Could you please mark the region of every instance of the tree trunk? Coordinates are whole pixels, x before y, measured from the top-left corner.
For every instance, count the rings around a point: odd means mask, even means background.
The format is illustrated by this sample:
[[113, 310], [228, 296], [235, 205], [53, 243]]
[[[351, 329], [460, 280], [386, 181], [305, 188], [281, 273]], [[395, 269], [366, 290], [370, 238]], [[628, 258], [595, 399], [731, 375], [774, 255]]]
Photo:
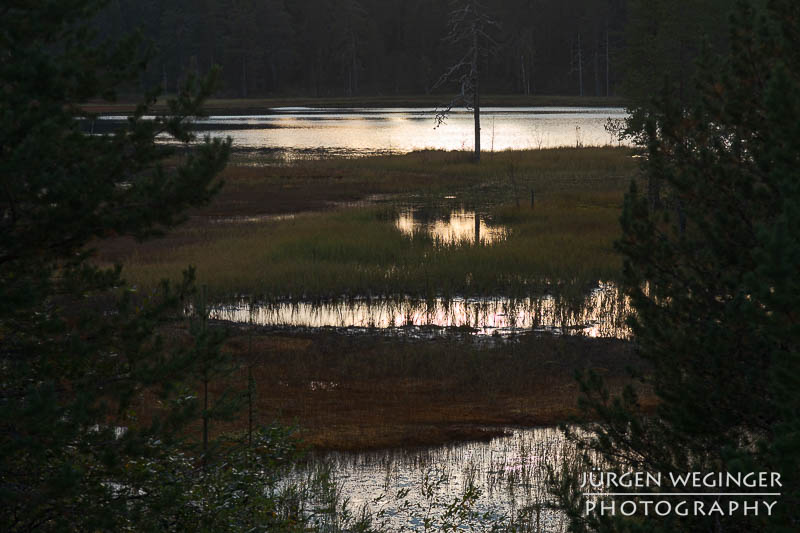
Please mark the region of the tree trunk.
[[522, 86], [523, 92], [526, 96], [530, 94], [530, 83], [529, 83], [527, 71], [525, 67], [525, 57], [524, 53], [520, 55], [520, 59], [522, 82]]
[[595, 47], [593, 55], [593, 62], [594, 78], [595, 86], [594, 93], [596, 97], [601, 95], [600, 83], [601, 84], [600, 78], [599, 65], [599, 54], [598, 52], [599, 44], [597, 40], [595, 40]]
[[208, 416], [209, 408], [208, 390], [209, 378], [207, 369], [204, 369], [203, 385], [204, 387], [204, 401], [202, 421], [203, 421], [202, 435], [203, 439], [203, 466], [207, 464], [208, 447], [209, 437], [209, 414]]
[[657, 176], [650, 175], [648, 181], [648, 197], [650, 208], [653, 212], [660, 210], [661, 206], [661, 194], [660, 196], [661, 187], [660, 178]]
[[248, 95], [247, 92], [247, 58], [246, 54], [243, 54], [242, 59], [242, 71], [241, 82], [242, 86], [241, 87], [242, 97], [246, 99]]
[[355, 33], [351, 30], [351, 52], [352, 72], [351, 91], [352, 95], [357, 94], [358, 90], [358, 85], [357, 58], [357, 43]]
[[606, 25], [605, 54], [605, 65], [606, 69], [605, 76], [606, 87], [605, 94], [606, 92], [606, 97], [610, 96], [609, 75], [610, 71], [609, 58], [609, 43], [608, 24]]
[[579, 86], [579, 94], [582, 98], [583, 94], [584, 96], [583, 85], [582, 56], [581, 36], [578, 33], [578, 45], [577, 58], [578, 64]]
[[247, 390], [248, 406], [248, 446], [252, 448], [252, 443], [254, 415], [253, 402], [254, 404], [254, 393], [255, 385], [253, 373], [253, 365], [252, 340], [254, 323], [253, 316], [253, 304], [251, 300], [249, 309], [250, 321], [249, 319], [248, 338], [248, 386]]
[[474, 158], [476, 162], [480, 161], [481, 146], [480, 133], [480, 91], [479, 60], [478, 37], [477, 31], [473, 30], [473, 57], [474, 95], [473, 99], [474, 115], [475, 141], [475, 149]]
[[[208, 462], [209, 422], [209, 393], [208, 388], [210, 377], [207, 345], [204, 345], [202, 356], [203, 358], [203, 402], [202, 425], [202, 445], [203, 453], [202, 462], [204, 471]], [[200, 300], [199, 311], [202, 313], [201, 318], [201, 335], [205, 336], [207, 332], [207, 319], [208, 315], [206, 305], [206, 286], [202, 285], [200, 292]], [[204, 344], [207, 340], [203, 339]]]

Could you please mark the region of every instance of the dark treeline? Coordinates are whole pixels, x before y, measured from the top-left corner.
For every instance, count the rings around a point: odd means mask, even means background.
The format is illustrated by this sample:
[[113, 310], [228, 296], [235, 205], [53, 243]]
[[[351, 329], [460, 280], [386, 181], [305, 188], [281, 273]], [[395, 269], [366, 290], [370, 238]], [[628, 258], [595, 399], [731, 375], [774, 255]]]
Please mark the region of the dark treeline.
[[[112, 0], [98, 22], [102, 36], [117, 36], [138, 28], [156, 46], [156, 55], [137, 89], [161, 85], [173, 93], [190, 70], [205, 72], [215, 63], [224, 68], [219, 96], [242, 97], [277, 95], [331, 96], [357, 96], [430, 93], [438, 78], [459, 54], [444, 41], [452, 0]], [[724, 40], [725, 12], [733, 0], [705, 0], [693, 3], [690, 11], [675, 0], [499, 0], [485, 3], [499, 26], [492, 52], [483, 66], [484, 92], [511, 94], [551, 94], [601, 96], [646, 92], [667, 69], [682, 79], [690, 79], [692, 63], [698, 52], [703, 35], [710, 35], [714, 43]]]

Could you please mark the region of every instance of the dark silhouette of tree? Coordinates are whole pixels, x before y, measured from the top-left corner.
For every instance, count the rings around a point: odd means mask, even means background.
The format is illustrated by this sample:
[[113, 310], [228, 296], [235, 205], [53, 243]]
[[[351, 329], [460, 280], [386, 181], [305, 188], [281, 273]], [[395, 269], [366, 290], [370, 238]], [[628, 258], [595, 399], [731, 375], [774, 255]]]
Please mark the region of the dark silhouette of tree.
[[[103, 3], [90, 0], [49, 0], [3, 5], [0, 13], [0, 270], [0, 531], [168, 531], [280, 529], [302, 528], [302, 518], [283, 516], [267, 490], [276, 485], [276, 466], [292, 458], [284, 431], [258, 431], [251, 448], [228, 445], [220, 460], [210, 461], [208, 452], [200, 455], [204, 468], [198, 468], [197, 450], [187, 438], [186, 423], [200, 419], [209, 422], [218, 416], [222, 403], [217, 399], [201, 412], [193, 376], [209, 379], [220, 358], [218, 334], [198, 327], [181, 336], [173, 326], [185, 321], [184, 312], [194, 290], [190, 269], [182, 282], [145, 294], [126, 284], [119, 268], [100, 268], [92, 260], [94, 242], [113, 236], [154, 237], [184, 220], [186, 209], [206, 203], [221, 185], [217, 177], [229, 158], [230, 141], [196, 141], [184, 122], [201, 112], [201, 104], [214, 90], [214, 77], [199, 79], [188, 74], [182, 88], [169, 103], [168, 115], [147, 119], [157, 94], [149, 94], [125, 125], [110, 135], [86, 135], [84, 122], [92, 119], [79, 105], [91, 98], [114, 99], [118, 86], [140, 76], [145, 66], [138, 38], [98, 41], [87, 21]], [[157, 136], [170, 136], [176, 144], [156, 143]]]
[[621, 91], [631, 102], [635, 112], [630, 123], [631, 133], [642, 133], [652, 96], [661, 92], [666, 86], [676, 101], [684, 104], [693, 100], [696, 96], [693, 80], [697, 73], [697, 61], [700, 57], [704, 46], [713, 53], [724, 54], [728, 48], [728, 29], [726, 23], [729, 14], [735, 5], [735, 0], [708, 0], [698, 3], [690, 10], [680, 8], [671, 0], [631, 0], [628, 6], [625, 33], [625, 48], [619, 56], [625, 70]]
[[338, 53], [338, 61], [341, 66], [345, 85], [344, 90], [346, 95], [353, 96], [359, 92], [359, 75], [363, 67], [363, 49], [366, 38], [364, 34], [368, 27], [369, 18], [366, 11], [358, 0], [341, 0], [335, 7], [336, 16], [333, 28], [336, 41], [336, 49]]
[[[670, 514], [666, 517], [585, 516], [574, 479], [564, 478], [556, 490], [573, 518], [573, 531], [790, 531], [796, 529], [800, 508], [800, 429], [798, 381], [800, 374], [800, 330], [797, 326], [797, 303], [800, 293], [797, 272], [800, 265], [800, 190], [798, 184], [800, 89], [800, 7], [796, 2], [775, 0], [763, 14], [747, 2], [740, 2], [732, 20], [731, 53], [719, 62], [707, 57], [697, 68], [696, 89], [682, 96], [669, 87], [651, 106], [645, 130], [645, 173], [663, 182], [663, 209], [657, 209], [633, 187], [626, 198], [619, 247], [625, 258], [625, 287], [636, 313], [630, 319], [638, 352], [647, 364], [641, 378], [660, 399], [655, 415], [642, 416], [634, 386], [613, 397], [599, 378], [590, 374], [583, 382], [583, 406], [593, 423], [589, 437], [575, 436], [584, 446], [601, 454], [603, 470], [665, 472], [780, 472], [782, 487], [772, 487], [780, 494], [772, 516], [707, 516]], [[587, 459], [584, 470], [596, 464]]]
[[491, 34], [498, 24], [489, 16], [485, 7], [477, 0], [454, 0], [450, 19], [450, 30], [445, 40], [461, 54], [460, 59], [445, 71], [434, 86], [435, 88], [454, 82], [459, 88], [459, 94], [444, 108], [437, 110], [436, 117], [437, 126], [441, 125], [446, 119], [453, 107], [462, 105], [474, 112], [474, 160], [480, 161], [481, 148], [480, 103], [481, 63], [488, 55], [495, 42]]
[[[174, 93], [187, 73], [194, 70], [204, 73], [216, 63], [223, 67], [216, 95], [229, 97], [277, 95], [366, 95], [430, 93], [439, 75], [452, 65], [452, 45], [440, 37], [447, 33], [451, 11], [450, 0], [306, 0], [298, 3], [285, 0], [223, 0], [219, 2], [175, 0], [114, 0], [96, 19], [96, 26], [103, 35], [113, 36], [137, 29], [156, 44], [157, 57], [127, 90], [132, 94], [165, 83], [169, 93]], [[578, 94], [579, 85], [576, 72], [570, 72], [578, 33], [582, 41], [584, 91], [586, 95], [616, 94], [620, 81], [626, 76], [621, 59], [625, 49], [626, 4], [623, 0], [544, 2], [533, 0], [504, 0], [486, 4], [504, 31], [493, 35], [498, 42], [490, 61], [481, 61], [481, 85], [483, 93], [531, 93], [544, 94]], [[724, 17], [707, 17], [704, 6], [677, 9], [691, 17], [694, 11], [703, 13], [702, 20], [714, 34], [724, 21]], [[662, 62], [668, 50], [656, 47], [653, 61]], [[642, 65], [631, 65], [636, 76]], [[608, 90], [604, 86], [609, 63]], [[657, 79], [652, 91], [661, 87]]]

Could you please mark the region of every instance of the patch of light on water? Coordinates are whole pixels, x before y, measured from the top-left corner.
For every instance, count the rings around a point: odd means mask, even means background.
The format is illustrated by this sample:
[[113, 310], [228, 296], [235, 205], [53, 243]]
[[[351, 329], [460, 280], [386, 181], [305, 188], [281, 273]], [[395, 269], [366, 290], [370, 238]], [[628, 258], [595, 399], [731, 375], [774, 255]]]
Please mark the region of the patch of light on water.
[[360, 328], [398, 331], [409, 328], [438, 328], [461, 331], [484, 336], [509, 336], [526, 332], [546, 332], [608, 338], [625, 338], [630, 334], [623, 321], [629, 310], [628, 302], [613, 284], [601, 284], [578, 302], [549, 295], [519, 299], [497, 298], [437, 298], [429, 301], [410, 298], [378, 299], [353, 299], [345, 301], [319, 302], [278, 302], [251, 305], [249, 301], [243, 300], [233, 304], [216, 306], [210, 314], [213, 319], [244, 323], [252, 322], [260, 326], [318, 328]]
[[443, 245], [456, 245], [468, 243], [477, 243], [487, 245], [506, 239], [509, 233], [507, 227], [491, 225], [479, 213], [462, 209], [451, 211], [448, 215], [433, 217], [426, 217], [418, 210], [408, 208], [400, 211], [395, 224], [396, 228], [403, 233], [411, 237], [422, 233], [426, 234], [438, 244]]
[[471, 485], [480, 492], [472, 507], [474, 513], [461, 524], [463, 528], [474, 527], [481, 531], [492, 522], [500, 523], [525, 516], [529, 524], [544, 532], [565, 531], [566, 518], [562, 513], [549, 507], [553, 500], [547, 489], [548, 466], [558, 471], [566, 459], [575, 460], [577, 451], [560, 430], [555, 428], [509, 429], [504, 436], [494, 438], [487, 442], [473, 442], [428, 448], [388, 450], [355, 453], [349, 452], [329, 452], [314, 457], [309, 467], [314, 468], [322, 463], [328, 466], [340, 488], [341, 498], [348, 498], [351, 511], [364, 506], [376, 516], [380, 525], [391, 531], [424, 529], [423, 522], [426, 518], [433, 524], [439, 523], [448, 504], [461, 497], [466, 487]]
[[[213, 137], [231, 137], [237, 149], [263, 150], [285, 152], [285, 157], [291, 159], [337, 156], [357, 157], [380, 154], [403, 153], [424, 149], [471, 150], [474, 138], [474, 127], [471, 114], [462, 109], [453, 111], [444, 125], [434, 129], [434, 110], [429, 108], [332, 109], [291, 108], [276, 110], [268, 114], [245, 116], [214, 116], [195, 120], [195, 125]], [[564, 147], [617, 145], [618, 141], [605, 130], [607, 119], [620, 120], [628, 116], [623, 108], [562, 107], [496, 108], [484, 108], [484, 125], [481, 136], [483, 146], [498, 151]], [[119, 123], [127, 119], [122, 116], [101, 117], [98, 122]]]

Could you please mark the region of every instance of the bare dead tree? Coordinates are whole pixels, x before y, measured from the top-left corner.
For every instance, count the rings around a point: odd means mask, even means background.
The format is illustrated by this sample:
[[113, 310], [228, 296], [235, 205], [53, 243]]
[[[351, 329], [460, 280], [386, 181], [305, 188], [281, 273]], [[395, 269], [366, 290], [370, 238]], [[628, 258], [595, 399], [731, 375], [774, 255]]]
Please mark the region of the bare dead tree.
[[444, 123], [454, 107], [463, 106], [473, 111], [475, 134], [474, 157], [475, 161], [480, 161], [481, 146], [480, 141], [480, 63], [483, 58], [488, 57], [489, 51], [495, 47], [495, 42], [491, 35], [492, 30], [498, 28], [498, 24], [488, 16], [486, 9], [479, 0], [454, 0], [449, 20], [449, 32], [445, 39], [454, 47], [463, 50], [461, 59], [448, 69], [434, 85], [434, 89], [449, 83], [454, 83], [460, 85], [460, 93], [446, 105], [436, 110], [436, 127]]

